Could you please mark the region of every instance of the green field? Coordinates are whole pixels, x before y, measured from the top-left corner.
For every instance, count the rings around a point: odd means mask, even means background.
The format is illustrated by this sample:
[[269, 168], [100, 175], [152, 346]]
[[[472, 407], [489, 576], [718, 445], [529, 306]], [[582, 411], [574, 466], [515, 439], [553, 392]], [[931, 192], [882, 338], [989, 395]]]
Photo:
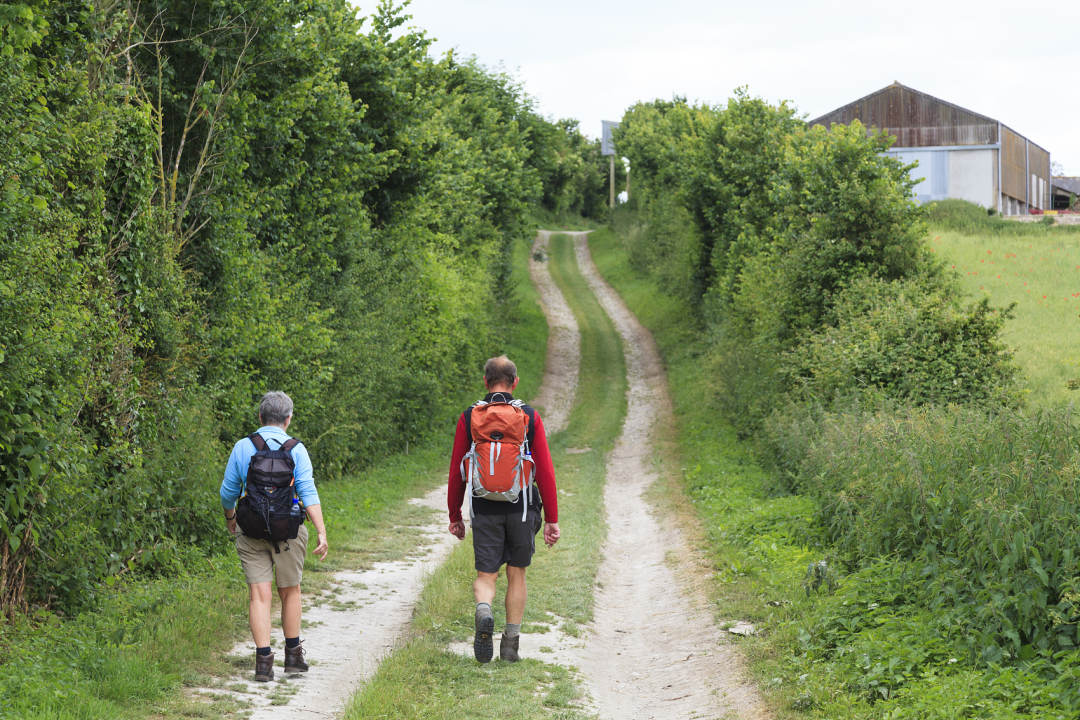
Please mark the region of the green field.
[[1076, 400], [1075, 390], [1080, 389], [1080, 268], [1080, 233], [1037, 225], [1026, 226], [1008, 234], [949, 230], [932, 225], [928, 240], [931, 248], [957, 275], [963, 286], [973, 298], [988, 297], [993, 306], [1004, 307], [1015, 303], [1014, 318], [1006, 324], [1004, 339], [1015, 352], [1015, 359], [1022, 372], [1020, 383], [1023, 394], [1037, 407]]

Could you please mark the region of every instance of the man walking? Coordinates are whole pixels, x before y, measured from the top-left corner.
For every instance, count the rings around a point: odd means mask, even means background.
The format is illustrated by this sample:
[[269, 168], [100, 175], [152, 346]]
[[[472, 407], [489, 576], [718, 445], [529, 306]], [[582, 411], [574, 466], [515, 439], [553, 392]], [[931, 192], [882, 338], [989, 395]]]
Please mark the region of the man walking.
[[525, 575], [535, 549], [535, 537], [544, 514], [544, 542], [551, 548], [560, 538], [554, 470], [541, 417], [534, 409], [511, 396], [518, 383], [516, 367], [505, 355], [489, 359], [484, 367], [485, 398], [464, 411], [457, 424], [448, 481], [449, 532], [462, 540], [466, 531], [461, 512], [462, 500], [469, 495], [476, 575], [473, 587], [476, 600], [474, 650], [477, 661], [485, 663], [492, 659], [494, 620], [491, 608], [500, 567], [506, 563], [507, 587], [505, 600], [506, 624], [500, 643], [500, 659], [517, 662], [521, 627], [527, 596]]
[[[274, 391], [263, 395], [259, 408], [260, 429], [235, 444], [226, 467], [220, 493], [227, 528], [234, 536], [237, 550], [249, 589], [249, 624], [256, 648], [255, 665], [255, 680], [265, 682], [274, 678], [274, 655], [270, 646], [271, 624], [271, 580], [275, 577], [281, 604], [281, 619], [285, 642], [284, 672], [306, 672], [308, 668], [300, 640], [301, 610], [300, 586], [308, 537], [307, 527], [300, 521], [294, 538], [276, 541], [265, 537], [252, 537], [239, 531], [237, 525], [237, 500], [245, 490], [250, 475], [261, 473], [268, 467], [279, 475], [286, 473], [283, 491], [288, 491], [287, 503], [299, 502], [317, 530], [317, 543], [313, 553], [325, 559], [328, 549], [326, 532], [309, 456], [305, 447], [286, 433], [293, 414], [293, 402], [284, 392]], [[259, 458], [271, 458], [265, 462], [251, 462]], [[291, 470], [292, 480], [287, 479]]]

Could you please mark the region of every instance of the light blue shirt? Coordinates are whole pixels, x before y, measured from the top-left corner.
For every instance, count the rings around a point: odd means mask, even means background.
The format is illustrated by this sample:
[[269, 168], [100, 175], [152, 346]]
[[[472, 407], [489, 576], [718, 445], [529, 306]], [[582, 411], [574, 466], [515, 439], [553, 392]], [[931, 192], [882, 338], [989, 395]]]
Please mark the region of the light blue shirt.
[[[227, 463], [220, 492], [223, 509], [228, 510], [234, 508], [245, 487], [248, 468], [251, 459], [256, 452], [255, 444], [246, 436], [235, 444]], [[319, 504], [319, 499], [313, 479], [313, 471], [310, 458], [304, 444], [298, 444], [292, 449], [291, 454], [294, 464], [295, 491], [305, 507], [311, 507]], [[257, 430], [270, 449], [277, 449], [291, 437], [282, 428], [275, 426], [264, 426]]]

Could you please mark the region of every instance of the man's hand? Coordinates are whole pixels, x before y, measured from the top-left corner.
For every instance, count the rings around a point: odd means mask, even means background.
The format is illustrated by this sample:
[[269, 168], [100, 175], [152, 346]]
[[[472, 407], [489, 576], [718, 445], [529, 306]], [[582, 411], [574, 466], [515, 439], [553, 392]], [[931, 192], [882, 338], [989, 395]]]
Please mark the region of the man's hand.
[[328, 545], [326, 533], [324, 532], [318, 532], [317, 537], [317, 545], [313, 550], [314, 554], [318, 556], [320, 560], [324, 560], [328, 552]]
[[449, 532], [460, 540], [464, 538], [465, 534], [465, 525], [463, 521], [460, 520], [455, 522], [451, 522], [449, 525]]
[[314, 525], [317, 532], [317, 543], [313, 551], [321, 560], [326, 558], [328, 548], [326, 530], [320, 504], [315, 504], [305, 508], [307, 515]]
[[558, 523], [553, 523], [547, 522], [544, 527], [544, 541], [548, 547], [554, 546], [560, 538], [560, 531]]
[[237, 522], [235, 510], [231, 516], [226, 515], [225, 519], [226, 527], [230, 534], [236, 535], [237, 531]]

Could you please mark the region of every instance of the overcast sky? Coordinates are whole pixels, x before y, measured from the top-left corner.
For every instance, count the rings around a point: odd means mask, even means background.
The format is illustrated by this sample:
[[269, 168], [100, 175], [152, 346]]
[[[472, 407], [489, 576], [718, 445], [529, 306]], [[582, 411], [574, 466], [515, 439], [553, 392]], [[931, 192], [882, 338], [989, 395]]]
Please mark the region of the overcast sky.
[[[598, 138], [601, 119], [618, 120], [632, 103], [679, 95], [698, 102], [721, 105], [739, 85], [772, 102], [788, 100], [806, 117], [816, 117], [896, 81], [1000, 121], [1045, 148], [1069, 175], [1080, 175], [1080, 3], [1070, 0], [1050, 4], [1002, 2], [833, 0], [743, 0], [739, 2], [693, 0], [624, 0], [620, 2], [584, 0], [413, 0], [408, 9], [412, 24], [436, 39], [433, 55], [452, 49], [517, 78], [545, 117], [578, 119], [585, 134]], [[375, 2], [360, 2], [361, 9], [370, 14]]]

